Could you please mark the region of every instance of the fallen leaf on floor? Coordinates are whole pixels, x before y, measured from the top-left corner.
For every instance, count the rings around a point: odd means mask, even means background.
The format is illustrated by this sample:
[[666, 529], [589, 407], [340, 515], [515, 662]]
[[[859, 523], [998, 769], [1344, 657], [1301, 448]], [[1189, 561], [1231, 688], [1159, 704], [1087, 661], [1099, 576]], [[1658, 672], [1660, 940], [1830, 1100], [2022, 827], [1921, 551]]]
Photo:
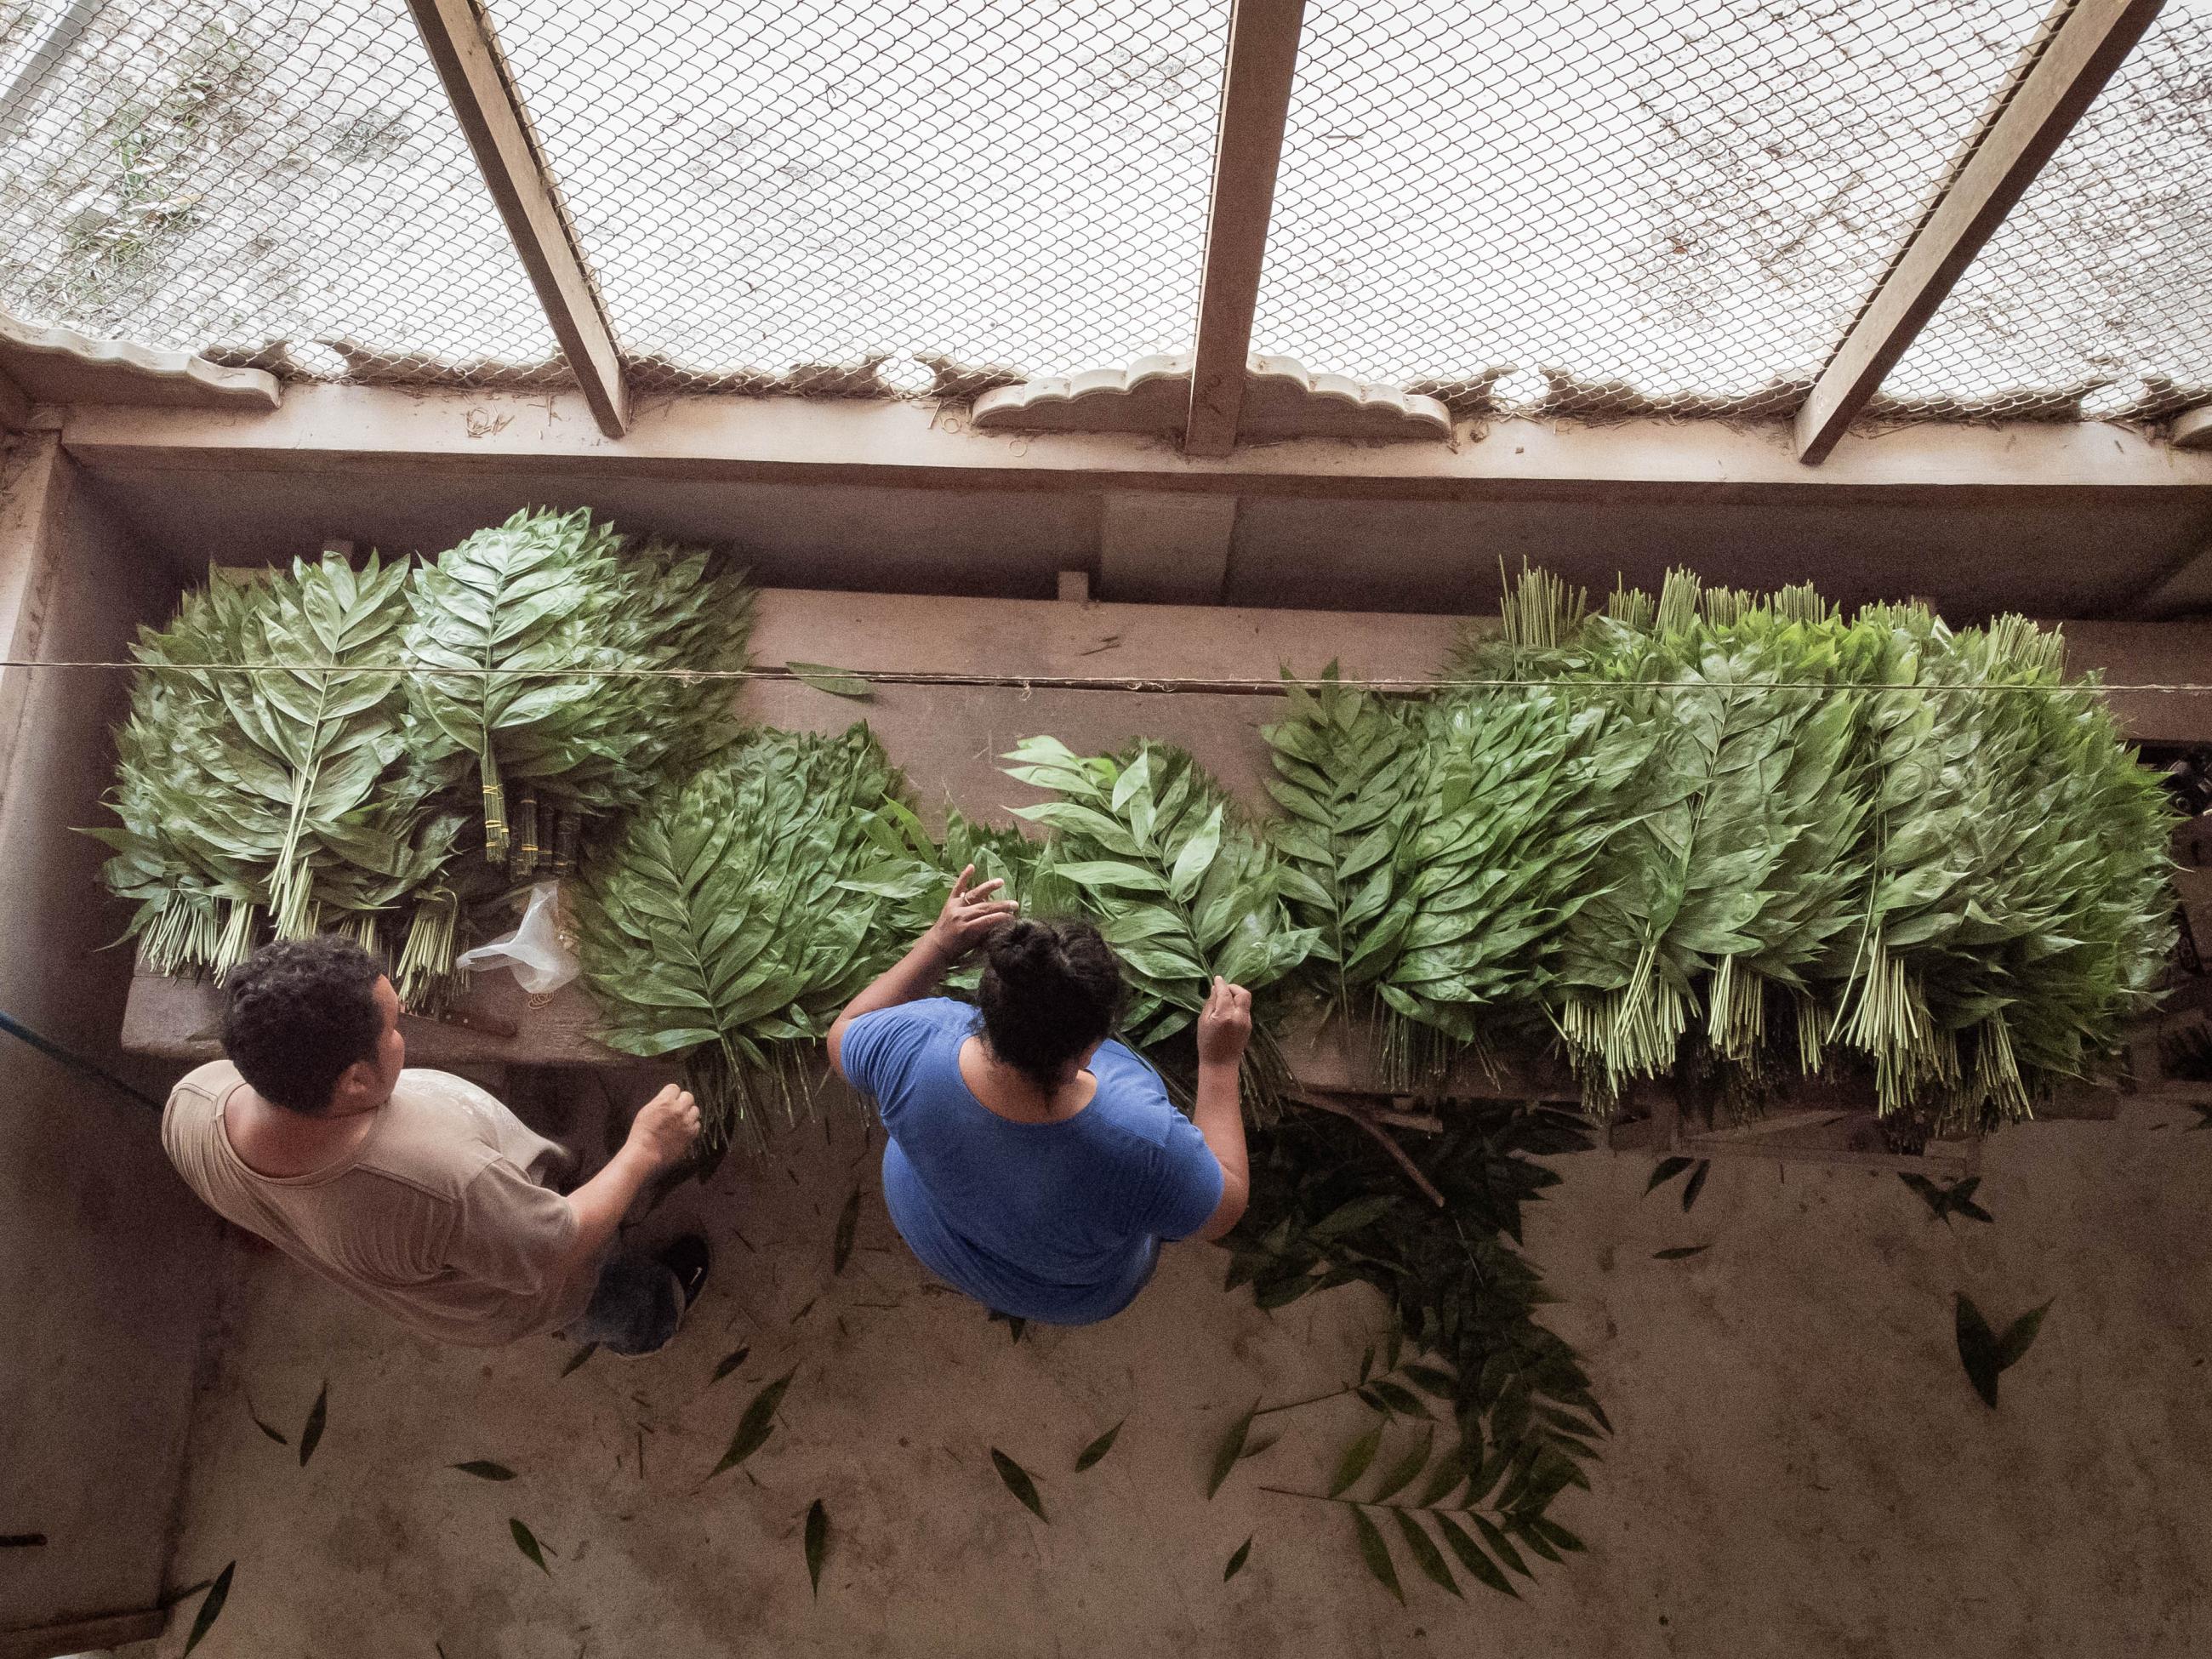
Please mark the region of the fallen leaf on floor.
[[1253, 1547], [1253, 1538], [1248, 1535], [1247, 1539], [1230, 1557], [1223, 1572], [1223, 1579], [1224, 1583], [1232, 1578], [1247, 1565]]
[[183, 1650], [183, 1655], [189, 1656], [208, 1633], [222, 1613], [232, 1584], [235, 1565], [234, 1560], [222, 1570], [208, 1589], [200, 1605]]
[[305, 1467], [319, 1445], [326, 1425], [328, 1384], [325, 1380], [311, 1409], [302, 1431], [299, 1449], [299, 1461], [301, 1467]]
[[451, 1464], [449, 1468], [489, 1481], [507, 1481], [516, 1478], [513, 1470], [495, 1462], [485, 1461], [472, 1461]]
[[990, 1449], [990, 1456], [1001, 1480], [1009, 1491], [1042, 1521], [1049, 1522], [1032, 1478], [1020, 1465], [997, 1448]]
[[1115, 1425], [1085, 1447], [1077, 1458], [1074, 1467], [1075, 1472], [1081, 1473], [1091, 1468], [1111, 1450], [1125, 1419]]
[[795, 1368], [763, 1386], [749, 1402], [723, 1457], [710, 1474], [710, 1479], [742, 1464], [762, 1447], [772, 1433], [775, 1416], [795, 1374]]
[[509, 1518], [511, 1534], [519, 1550], [550, 1577], [550, 1570], [544, 1559], [544, 1548], [531, 1529], [520, 1519]]
[[817, 1498], [811, 1506], [805, 1521], [804, 1551], [813, 1594], [818, 1598], [819, 1579], [828, 1539], [828, 1520], [823, 1502]]

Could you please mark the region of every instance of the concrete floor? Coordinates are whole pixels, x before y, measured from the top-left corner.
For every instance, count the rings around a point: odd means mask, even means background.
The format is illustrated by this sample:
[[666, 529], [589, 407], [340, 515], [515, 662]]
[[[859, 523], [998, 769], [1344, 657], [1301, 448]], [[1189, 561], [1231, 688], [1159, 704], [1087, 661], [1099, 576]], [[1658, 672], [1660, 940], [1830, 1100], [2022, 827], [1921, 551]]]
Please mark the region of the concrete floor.
[[[1291, 1401], [1346, 1380], [1377, 1322], [1371, 1294], [1351, 1285], [1269, 1315], [1218, 1289], [1224, 1259], [1206, 1247], [1176, 1247], [1138, 1305], [1103, 1328], [1010, 1337], [974, 1306], [930, 1285], [890, 1230], [857, 1116], [785, 1135], [771, 1160], [684, 1190], [648, 1225], [702, 1218], [719, 1251], [714, 1281], [675, 1346], [641, 1362], [597, 1356], [564, 1379], [568, 1346], [546, 1338], [489, 1354], [431, 1349], [270, 1255], [230, 1245], [225, 1321], [204, 1366], [172, 1582], [192, 1582], [238, 1560], [234, 1593], [203, 1655], [531, 1659], [639, 1655], [1284, 1655], [1623, 1656], [2185, 1656], [2212, 1651], [2212, 1140], [2185, 1108], [2137, 1105], [2118, 1124], [2056, 1124], [2002, 1133], [1989, 1146], [1980, 1196], [1997, 1224], [1941, 1225], [1893, 1175], [1722, 1163], [1687, 1217], [1671, 1189], [1644, 1198], [1649, 1159], [1597, 1152], [1559, 1160], [1566, 1182], [1531, 1212], [1528, 1248], [1560, 1297], [1553, 1325], [1583, 1349], [1617, 1432], [1589, 1494], [1569, 1492], [1554, 1512], [1592, 1547], [1512, 1602], [1474, 1587], [1460, 1602], [1411, 1575], [1403, 1610], [1364, 1577], [1341, 1508], [1265, 1494], [1262, 1484], [1315, 1490], [1365, 1413], [1343, 1400], [1273, 1419], [1288, 1431], [1207, 1504], [1203, 1475], [1223, 1429], [1254, 1397]], [[2055, 1297], [2039, 1345], [2004, 1380], [1996, 1413], [1972, 1395], [1954, 1353], [1952, 1294], [1963, 1287], [1998, 1322]], [[745, 1470], [705, 1481], [756, 1388], [795, 1364], [779, 1428]], [[326, 1377], [329, 1428], [309, 1468], [256, 1430], [247, 1404], [293, 1437]], [[1018, 1508], [991, 1469], [996, 1445], [1037, 1476], [1051, 1524]], [[842, 1278], [830, 1278], [832, 1231], [854, 1181], [864, 1187], [858, 1246]], [[833, 1528], [818, 1601], [809, 1594], [801, 1526], [819, 1498]], [[1125, 1413], [1120, 1443], [1094, 1471], [1072, 1474], [1076, 1451]], [[548, 1546], [549, 1577], [517, 1552], [507, 1521], [522, 1518]], [[470, 1458], [506, 1462], [520, 1478], [495, 1486], [447, 1468]], [[1257, 1537], [1247, 1571], [1224, 1585], [1223, 1564], [1248, 1534]], [[733, 1377], [710, 1383], [715, 1362], [744, 1342], [752, 1356]], [[185, 1603], [157, 1650], [173, 1659], [191, 1620]], [[1709, 1241], [1700, 1257], [1660, 1263], [1656, 1249]]]

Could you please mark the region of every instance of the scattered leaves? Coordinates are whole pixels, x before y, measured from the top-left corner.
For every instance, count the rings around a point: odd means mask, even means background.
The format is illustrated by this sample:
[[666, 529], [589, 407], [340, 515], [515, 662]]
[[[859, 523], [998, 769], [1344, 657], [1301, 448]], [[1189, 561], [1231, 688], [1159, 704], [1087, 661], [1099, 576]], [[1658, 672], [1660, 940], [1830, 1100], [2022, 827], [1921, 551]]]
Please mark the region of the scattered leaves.
[[515, 1472], [501, 1463], [489, 1461], [471, 1461], [450, 1464], [449, 1468], [489, 1481], [501, 1482], [515, 1479]]
[[246, 1401], [249, 1416], [255, 1425], [264, 1436], [276, 1444], [289, 1446], [289, 1437], [261, 1418], [248, 1395]]
[[1710, 1160], [1699, 1160], [1686, 1185], [1681, 1195], [1681, 1209], [1686, 1213], [1692, 1209], [1702, 1192], [1711, 1169]]
[[236, 1564], [234, 1560], [224, 1567], [209, 1587], [199, 1606], [183, 1650], [184, 1655], [189, 1656], [210, 1632], [222, 1611], [231, 1588]]
[[773, 1431], [775, 1416], [795, 1374], [796, 1367], [760, 1388], [746, 1406], [724, 1456], [710, 1474], [709, 1480], [744, 1462], [765, 1443]]
[[587, 1362], [597, 1351], [599, 1345], [595, 1341], [580, 1346], [562, 1368], [559, 1376], [563, 1378], [572, 1374]]
[[1689, 1259], [1699, 1255], [1711, 1248], [1710, 1243], [1691, 1246], [1680, 1246], [1661, 1249], [1654, 1253], [1652, 1259], [1657, 1261], [1675, 1261]]
[[1112, 1449], [1126, 1418], [1113, 1425], [1086, 1445], [1079, 1455], [1074, 1465], [1075, 1472], [1081, 1473], [1088, 1470], [1104, 1458]]
[[1972, 1301], [1962, 1292], [1956, 1296], [1955, 1329], [1959, 1355], [1975, 1392], [1991, 1410], [1998, 1404], [1998, 1377], [2023, 1357], [2038, 1336], [2041, 1324], [2051, 1303], [2048, 1301], [2014, 1319], [2001, 1335], [1996, 1334]]
[[813, 1595], [818, 1599], [819, 1580], [829, 1535], [829, 1523], [823, 1502], [817, 1498], [811, 1505], [805, 1518], [804, 1534], [804, 1552]]
[[1973, 1200], [1981, 1177], [1967, 1177], [1945, 1188], [1922, 1175], [1905, 1171], [1899, 1178], [1923, 1199], [1929, 1207], [1931, 1220], [1942, 1220], [1948, 1227], [1952, 1214], [1964, 1215], [1969, 1218], [1987, 1224], [1993, 1223], [1994, 1217]]
[[1252, 1536], [1249, 1536], [1230, 1556], [1223, 1573], [1223, 1579], [1224, 1583], [1237, 1576], [1246, 1565], [1251, 1554], [1254, 1540]]
[[520, 1552], [550, 1577], [550, 1569], [544, 1559], [544, 1548], [529, 1527], [518, 1518], [510, 1518], [509, 1523], [511, 1534]]
[[992, 1462], [1002, 1482], [1012, 1494], [1042, 1521], [1049, 1522], [1032, 1478], [1020, 1465], [995, 1446], [989, 1449]]
[[299, 1447], [299, 1463], [304, 1468], [319, 1445], [326, 1425], [328, 1384], [325, 1379], [308, 1414], [302, 1430]]
[[750, 1345], [742, 1345], [718, 1362], [710, 1379], [710, 1387], [722, 1380], [738, 1370], [744, 1364], [750, 1354]]
[[1647, 1182], [1645, 1192], [1647, 1195], [1663, 1184], [1692, 1168], [1696, 1160], [1683, 1157], [1674, 1156], [1664, 1158], [1657, 1164]]

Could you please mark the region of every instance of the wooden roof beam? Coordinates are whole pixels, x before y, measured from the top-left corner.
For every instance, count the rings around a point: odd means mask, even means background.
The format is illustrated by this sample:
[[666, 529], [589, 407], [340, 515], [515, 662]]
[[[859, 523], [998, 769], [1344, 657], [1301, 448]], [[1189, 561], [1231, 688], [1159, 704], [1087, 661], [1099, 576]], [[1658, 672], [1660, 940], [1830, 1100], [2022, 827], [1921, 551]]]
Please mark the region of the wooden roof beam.
[[600, 428], [608, 437], [621, 437], [629, 425], [629, 406], [619, 352], [599, 292], [492, 26], [479, 0], [409, 0], [410, 9], [554, 333]]
[[1796, 417], [1796, 442], [1802, 462], [1814, 465], [1825, 459], [2156, 16], [2165, 0], [2057, 0], [1982, 125], [1954, 163], [1948, 179], [1840, 342]]
[[1235, 447], [1243, 408], [1254, 317], [1301, 34], [1304, 0], [1234, 0], [1229, 31], [1184, 449], [1191, 456], [1224, 457]]

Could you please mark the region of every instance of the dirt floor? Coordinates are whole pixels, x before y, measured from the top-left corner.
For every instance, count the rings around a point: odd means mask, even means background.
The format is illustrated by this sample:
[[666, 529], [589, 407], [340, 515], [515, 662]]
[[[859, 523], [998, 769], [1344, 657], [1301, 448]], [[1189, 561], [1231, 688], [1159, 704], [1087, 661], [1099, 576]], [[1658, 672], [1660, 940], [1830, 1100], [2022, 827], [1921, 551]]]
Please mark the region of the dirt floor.
[[[1568, 1492], [1553, 1511], [1590, 1546], [1509, 1600], [1474, 1587], [1459, 1601], [1410, 1573], [1403, 1609], [1364, 1574], [1344, 1509], [1262, 1490], [1316, 1491], [1365, 1410], [1342, 1398], [1267, 1419], [1285, 1432], [1206, 1502], [1205, 1473], [1223, 1431], [1254, 1400], [1291, 1401], [1348, 1381], [1379, 1322], [1372, 1293], [1348, 1285], [1269, 1315], [1219, 1288], [1224, 1258], [1209, 1247], [1176, 1246], [1133, 1310], [1091, 1330], [1010, 1332], [928, 1281], [890, 1229], [858, 1115], [787, 1133], [770, 1160], [684, 1190], [646, 1224], [657, 1232], [702, 1219], [719, 1252], [714, 1282], [674, 1346], [640, 1362], [597, 1355], [563, 1376], [571, 1347], [551, 1338], [487, 1354], [430, 1348], [272, 1255], [232, 1244], [225, 1324], [209, 1346], [173, 1583], [238, 1566], [228, 1606], [201, 1654], [526, 1659], [636, 1655], [1105, 1655], [1803, 1656], [2185, 1656], [2212, 1651], [2212, 1139], [2188, 1107], [2137, 1104], [2118, 1123], [2041, 1125], [1996, 1138], [1978, 1195], [1996, 1221], [1939, 1223], [1895, 1176], [1742, 1160], [1717, 1164], [1693, 1212], [1645, 1188], [1649, 1158], [1595, 1151], [1557, 1160], [1566, 1180], [1531, 1212], [1528, 1249], [1561, 1299], [1551, 1322], [1583, 1352], [1616, 1431], [1588, 1493]], [[1963, 1289], [1997, 1322], [2053, 1298], [2040, 1339], [1984, 1408], [1954, 1352], [1953, 1292]], [[776, 1431], [744, 1468], [708, 1480], [754, 1392], [795, 1366]], [[1033, 1472], [1050, 1524], [1019, 1507], [993, 1472], [994, 1446]], [[856, 1248], [842, 1276], [830, 1273], [836, 1219], [855, 1181], [863, 1190]], [[810, 1594], [802, 1536], [817, 1498], [830, 1524], [818, 1596]], [[303, 1470], [299, 1431], [327, 1378], [327, 1431]], [[1117, 1444], [1091, 1473], [1071, 1472], [1079, 1449], [1126, 1416]], [[495, 1459], [517, 1478], [493, 1484], [447, 1466]], [[185, 1601], [157, 1650], [173, 1659], [191, 1620]], [[511, 1519], [544, 1542], [547, 1572], [518, 1549]], [[1249, 1567], [1224, 1584], [1224, 1564], [1250, 1535]], [[1657, 1261], [1656, 1249], [1707, 1242], [1694, 1259]], [[716, 1363], [744, 1345], [750, 1357], [719, 1382]]]

